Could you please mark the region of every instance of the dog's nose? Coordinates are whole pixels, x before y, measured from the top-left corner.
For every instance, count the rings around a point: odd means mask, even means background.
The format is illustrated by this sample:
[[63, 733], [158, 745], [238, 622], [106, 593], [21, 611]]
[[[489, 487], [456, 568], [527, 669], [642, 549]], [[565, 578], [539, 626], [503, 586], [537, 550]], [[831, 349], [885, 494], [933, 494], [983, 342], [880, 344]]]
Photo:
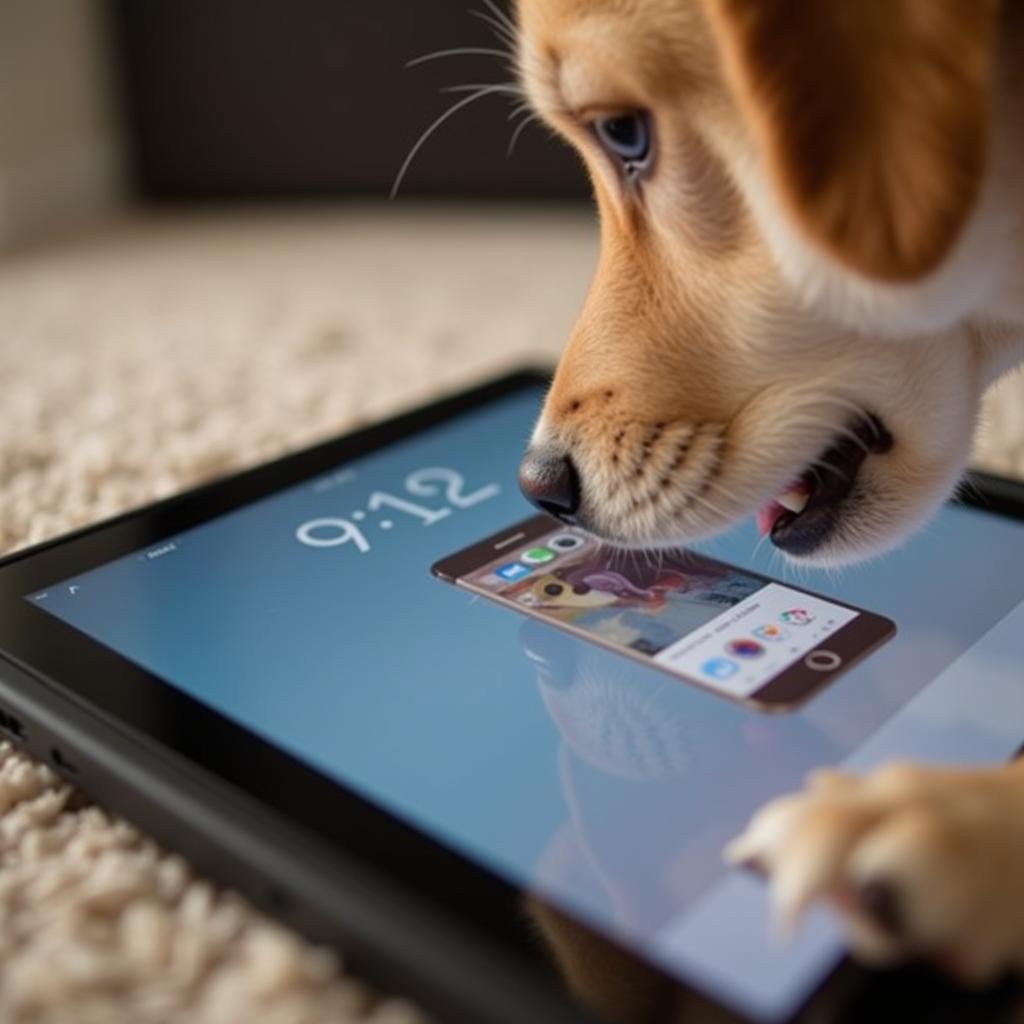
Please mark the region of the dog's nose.
[[578, 474], [570, 456], [541, 447], [528, 450], [520, 463], [518, 474], [519, 485], [526, 498], [543, 511], [569, 522], [573, 521], [580, 503], [580, 486]]

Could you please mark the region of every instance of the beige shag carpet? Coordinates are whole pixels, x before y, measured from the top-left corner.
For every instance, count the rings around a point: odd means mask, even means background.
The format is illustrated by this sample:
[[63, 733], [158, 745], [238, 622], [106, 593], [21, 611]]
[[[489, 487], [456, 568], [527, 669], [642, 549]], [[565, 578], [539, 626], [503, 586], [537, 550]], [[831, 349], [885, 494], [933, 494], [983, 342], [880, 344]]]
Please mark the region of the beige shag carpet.
[[[533, 208], [423, 209], [398, 205], [385, 210], [346, 208], [150, 215], [108, 226], [102, 231], [0, 259], [0, 550], [9, 551], [306, 444], [528, 360], [553, 358], [582, 296], [594, 257], [595, 234], [589, 213]], [[194, 875], [185, 863], [68, 788], [47, 770], [2, 745], [0, 752], [0, 1020], [18, 1022], [266, 1021], [401, 1024], [422, 1019], [414, 1006], [370, 990], [346, 972], [339, 955], [312, 947], [251, 909], [243, 900]], [[1024, 387], [1010, 384], [996, 406], [982, 461], [1005, 471], [1024, 466]]]

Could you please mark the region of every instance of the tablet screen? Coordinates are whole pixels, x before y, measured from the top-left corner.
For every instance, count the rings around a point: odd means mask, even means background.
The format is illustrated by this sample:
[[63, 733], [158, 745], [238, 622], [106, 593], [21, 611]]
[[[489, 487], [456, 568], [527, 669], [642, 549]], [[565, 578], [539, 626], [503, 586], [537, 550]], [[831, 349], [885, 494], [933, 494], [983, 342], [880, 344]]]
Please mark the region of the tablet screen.
[[767, 1021], [787, 1016], [805, 1000], [841, 954], [838, 929], [825, 910], [812, 913], [792, 941], [772, 940], [764, 885], [723, 865], [720, 851], [764, 801], [798, 786], [810, 769], [829, 762], [862, 769], [895, 755], [965, 762], [1007, 758], [1019, 745], [1024, 703], [1019, 671], [1023, 622], [1024, 525], [976, 510], [947, 506], [920, 536], [886, 559], [839, 573], [788, 570], [747, 524], [701, 549], [713, 557], [894, 620], [898, 633], [794, 712], [769, 716], [729, 701], [643, 663], [445, 584], [429, 574], [433, 562], [530, 514], [515, 485], [515, 469], [540, 401], [540, 388], [515, 393], [322, 475], [25, 598], [477, 862], [746, 1014]]

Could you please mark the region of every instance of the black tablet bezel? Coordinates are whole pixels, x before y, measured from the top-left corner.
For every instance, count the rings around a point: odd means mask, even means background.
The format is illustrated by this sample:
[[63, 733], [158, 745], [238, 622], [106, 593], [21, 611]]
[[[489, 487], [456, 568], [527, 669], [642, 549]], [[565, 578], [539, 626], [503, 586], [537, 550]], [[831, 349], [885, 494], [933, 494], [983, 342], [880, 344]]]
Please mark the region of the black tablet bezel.
[[517, 890], [295, 758], [26, 600], [27, 596], [127, 554], [145, 549], [212, 519], [321, 474], [522, 389], [547, 385], [548, 377], [542, 370], [523, 370], [386, 421], [25, 550], [0, 561], [0, 657], [110, 723], [129, 730], [136, 739], [165, 748], [266, 803], [320, 837], [339, 846], [394, 877], [409, 877], [415, 887], [520, 945], [520, 936], [492, 910], [519, 895]]
[[[549, 377], [541, 370], [524, 370], [344, 437], [330, 441], [12, 555], [0, 562], [0, 673], [3, 660], [146, 746], [169, 751], [258, 799], [332, 845], [413, 889], [521, 958], [528, 951], [520, 921], [507, 911], [520, 903], [523, 893], [492, 873], [438, 843], [68, 625], [34, 606], [26, 596], [124, 555], [150, 547], [195, 526], [525, 388], [543, 387]], [[1024, 486], [987, 474], [973, 474], [962, 501], [1024, 520]], [[685, 995], [693, 993], [684, 984], [639, 960], [658, 980]]]

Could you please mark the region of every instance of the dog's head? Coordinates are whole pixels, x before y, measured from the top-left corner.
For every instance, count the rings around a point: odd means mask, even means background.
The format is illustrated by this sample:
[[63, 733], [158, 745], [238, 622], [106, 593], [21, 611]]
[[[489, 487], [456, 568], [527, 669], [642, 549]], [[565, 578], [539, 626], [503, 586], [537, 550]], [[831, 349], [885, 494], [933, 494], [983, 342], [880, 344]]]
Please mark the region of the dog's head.
[[999, 188], [992, 150], [995, 4], [989, 0], [892, 0], [519, 0], [520, 59], [525, 89], [540, 114], [580, 152], [590, 173], [600, 212], [603, 246], [591, 291], [567, 346], [520, 474], [524, 490], [535, 502], [616, 542], [649, 545], [675, 544], [718, 532], [754, 511], [778, 548], [793, 556], [821, 563], [848, 561], [891, 546], [924, 520], [954, 486], [966, 462], [981, 393], [1007, 363], [1006, 345], [975, 317], [999, 284]]

